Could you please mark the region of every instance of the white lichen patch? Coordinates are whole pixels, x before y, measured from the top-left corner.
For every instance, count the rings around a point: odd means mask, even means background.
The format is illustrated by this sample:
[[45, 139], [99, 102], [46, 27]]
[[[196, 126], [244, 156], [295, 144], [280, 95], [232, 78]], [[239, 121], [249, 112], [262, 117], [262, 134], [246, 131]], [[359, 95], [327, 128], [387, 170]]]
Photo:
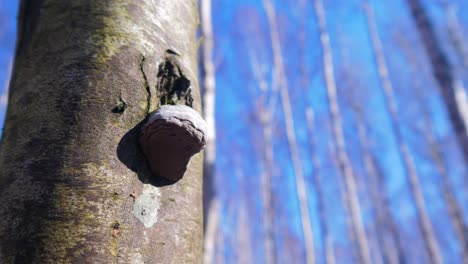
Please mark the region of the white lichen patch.
[[133, 215], [143, 223], [146, 228], [152, 227], [158, 220], [158, 211], [160, 207], [160, 198], [161, 194], [158, 188], [148, 184], [143, 187], [143, 191], [141, 195], [136, 199], [133, 208]]
[[132, 254], [132, 256], [130, 260], [131, 262], [129, 263], [134, 264], [143, 264], [145, 263], [143, 259], [143, 256], [139, 253], [136, 253]]

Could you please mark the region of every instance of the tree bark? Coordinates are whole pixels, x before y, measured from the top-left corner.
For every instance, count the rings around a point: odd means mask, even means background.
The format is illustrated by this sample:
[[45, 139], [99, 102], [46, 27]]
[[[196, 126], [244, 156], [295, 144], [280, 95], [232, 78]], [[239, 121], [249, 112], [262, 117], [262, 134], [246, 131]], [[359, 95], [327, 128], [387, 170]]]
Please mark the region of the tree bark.
[[196, 31], [198, 20], [196, 1], [132, 1], [128, 0], [96, 1], [23, 0], [20, 7], [18, 39], [14, 70], [10, 87], [9, 102], [0, 152], [0, 263], [200, 263], [202, 250], [202, 154], [193, 156], [183, 179], [174, 183], [165, 182], [150, 174], [138, 143], [141, 126], [148, 114], [159, 105], [160, 89], [162, 64], [179, 67], [178, 79], [183, 77], [191, 83], [185, 90], [193, 100], [193, 107], [200, 112], [200, 102], [197, 77], [197, 50]]

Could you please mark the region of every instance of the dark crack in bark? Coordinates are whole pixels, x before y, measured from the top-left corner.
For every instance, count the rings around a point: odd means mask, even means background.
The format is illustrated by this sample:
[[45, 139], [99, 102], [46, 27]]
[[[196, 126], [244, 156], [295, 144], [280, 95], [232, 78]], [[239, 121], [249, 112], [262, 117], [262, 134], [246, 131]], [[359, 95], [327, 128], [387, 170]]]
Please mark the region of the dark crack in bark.
[[144, 55], [141, 55], [141, 58], [139, 62], [140, 71], [141, 71], [144, 81], [145, 91], [146, 89], [147, 95], [147, 103], [145, 111], [146, 114], [149, 114], [151, 107], [151, 101], [152, 97], [151, 90], [146, 74], [144, 70], [144, 64], [146, 59]]

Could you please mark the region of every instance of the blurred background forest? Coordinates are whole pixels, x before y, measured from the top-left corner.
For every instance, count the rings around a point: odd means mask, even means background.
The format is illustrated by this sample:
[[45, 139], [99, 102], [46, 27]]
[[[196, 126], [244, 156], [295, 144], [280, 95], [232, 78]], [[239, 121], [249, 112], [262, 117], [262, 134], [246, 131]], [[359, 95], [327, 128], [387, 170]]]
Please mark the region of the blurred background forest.
[[[468, 0], [397, 0], [393, 1], [363, 0], [252, 0], [220, 1], [200, 0], [201, 30], [200, 82], [204, 96], [205, 118], [213, 129], [209, 135], [212, 143], [205, 152], [205, 263], [468, 263], [468, 132], [468, 52], [466, 42], [468, 38]], [[3, 123], [15, 43], [17, 0], [0, 0], [0, 123]]]

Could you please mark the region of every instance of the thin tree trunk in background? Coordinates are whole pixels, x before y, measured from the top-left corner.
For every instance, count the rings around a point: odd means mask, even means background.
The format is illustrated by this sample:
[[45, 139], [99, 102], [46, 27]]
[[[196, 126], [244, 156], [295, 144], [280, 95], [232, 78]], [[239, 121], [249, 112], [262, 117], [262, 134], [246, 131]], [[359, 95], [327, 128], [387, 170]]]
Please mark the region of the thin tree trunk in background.
[[416, 93], [416, 98], [422, 110], [423, 114], [424, 128], [420, 130], [425, 139], [426, 143], [428, 143], [431, 158], [434, 163], [441, 178], [442, 185], [441, 187], [444, 200], [448, 210], [450, 220], [455, 232], [457, 238], [460, 243], [461, 249], [461, 254], [463, 257], [464, 263], [468, 263], [468, 228], [464, 222], [462, 210], [453, 192], [454, 189], [451, 185], [446, 164], [444, 160], [442, 151], [438, 142], [433, 133], [434, 129], [434, 126], [431, 120], [430, 114], [425, 101], [423, 98], [423, 94], [420, 86], [417, 84]]
[[260, 185], [264, 213], [263, 214], [263, 226], [265, 234], [264, 243], [264, 254], [266, 263], [273, 264], [277, 262], [276, 259], [274, 240], [274, 225], [275, 221], [274, 214], [274, 202], [272, 194], [272, 183], [274, 162], [273, 139], [273, 120], [274, 110], [276, 106], [276, 80], [272, 84], [272, 98], [270, 104], [267, 99], [267, 84], [259, 62], [255, 59], [253, 51], [251, 54], [252, 62], [252, 70], [255, 77], [261, 93], [259, 107], [257, 111], [258, 118], [260, 122], [262, 133], [262, 141], [263, 145], [261, 147], [263, 151], [262, 156], [263, 168], [261, 176], [261, 187]]
[[[357, 114], [356, 117], [356, 121], [358, 129], [358, 136], [360, 148], [361, 152], [360, 153], [364, 162], [364, 166], [365, 172], [361, 176], [360, 183], [358, 177], [357, 181], [357, 185], [364, 189], [364, 194], [362, 200], [363, 207], [368, 209], [370, 215], [367, 226], [368, 226], [368, 236], [370, 251], [370, 255], [372, 263], [379, 264], [384, 264], [384, 256], [382, 252], [385, 248], [385, 244], [382, 241], [380, 233], [382, 229], [377, 218], [376, 222], [377, 215], [376, 211], [381, 209], [379, 206], [381, 205], [377, 203], [379, 198], [378, 193], [375, 192], [376, 190], [375, 182], [372, 181], [372, 176], [369, 176], [369, 169], [373, 169], [368, 166], [368, 160], [362, 148], [361, 143], [362, 141], [360, 131], [362, 121], [361, 119], [362, 117]], [[353, 102], [351, 102], [351, 108], [355, 114], [359, 112], [360, 106], [355, 107]], [[369, 198], [369, 191], [371, 196]], [[371, 202], [374, 201], [374, 204]]]
[[440, 251], [429, 216], [427, 214], [426, 206], [417, 171], [411, 153], [399, 128], [401, 124], [398, 114], [397, 106], [394, 97], [393, 87], [388, 74], [388, 70], [380, 38], [378, 34], [374, 16], [371, 6], [366, 3], [364, 7], [369, 32], [376, 61], [379, 76], [386, 100], [386, 106], [391, 118], [393, 131], [398, 145], [398, 149], [405, 167], [406, 173], [408, 177], [412, 196], [415, 201], [420, 226], [421, 226], [427, 252], [429, 253], [430, 261], [437, 264], [442, 262]]
[[225, 248], [224, 241], [224, 232], [223, 234], [222, 230], [217, 230], [215, 242], [215, 261], [213, 261], [213, 263], [218, 264], [224, 264], [225, 262], [224, 252]]
[[382, 205], [380, 199], [380, 195], [383, 195], [377, 185], [375, 168], [368, 148], [369, 143], [363, 122], [362, 114], [359, 107], [351, 106], [356, 116], [358, 132], [358, 136], [361, 153], [364, 164], [365, 173], [367, 177], [363, 181], [366, 188], [370, 194], [366, 196], [366, 200], [372, 219], [370, 224], [371, 233], [374, 235], [370, 235], [371, 247], [372, 254], [373, 254], [375, 263], [398, 263], [396, 262], [391, 262], [388, 260], [394, 261], [398, 258], [392, 258], [392, 247], [387, 243], [388, 239], [385, 239], [385, 231], [382, 220]]
[[[205, 236], [203, 258], [203, 264], [209, 264], [216, 263], [214, 261], [216, 245], [216, 239], [218, 238], [217, 234], [221, 231], [219, 230], [220, 214], [220, 207], [218, 198], [211, 201], [210, 209], [208, 213], [206, 221], [210, 223], [205, 231]], [[209, 241], [206, 240], [209, 239]]]
[[333, 243], [331, 235], [329, 231], [329, 223], [327, 220], [327, 213], [326, 206], [324, 198], [325, 196], [323, 190], [323, 184], [321, 180], [321, 172], [320, 174], [321, 166], [320, 161], [318, 157], [316, 149], [314, 112], [312, 108], [308, 108], [306, 111], [306, 115], [308, 128], [308, 134], [310, 141], [310, 146], [312, 158], [312, 165], [314, 170], [313, 181], [316, 190], [318, 203], [319, 220], [323, 235], [322, 239], [324, 243], [326, 264], [336, 264], [334, 253]]
[[[449, 36], [450, 41], [454, 48], [457, 55], [461, 61], [463, 66], [461, 69], [459, 67], [453, 66], [452, 74], [454, 79], [454, 83], [453, 85], [455, 92], [455, 98], [457, 105], [456, 107], [460, 112], [464, 122], [465, 126], [466, 137], [468, 138], [468, 97], [467, 93], [466, 88], [462, 79], [466, 79], [466, 72], [468, 69], [468, 56], [464, 41], [464, 38], [461, 31], [456, 11], [454, 4], [446, 0], [442, 0], [443, 5], [447, 16], [447, 24]], [[468, 163], [468, 159], [464, 161]], [[468, 244], [465, 244], [467, 248]]]
[[310, 220], [310, 215], [307, 202], [307, 193], [303, 171], [300, 161], [298, 149], [294, 129], [294, 124], [291, 105], [290, 103], [288, 87], [284, 67], [279, 37], [274, 8], [270, 0], [264, 0], [263, 3], [264, 8], [267, 14], [270, 32], [271, 43], [273, 51], [275, 74], [279, 83], [280, 94], [285, 121], [288, 144], [295, 175], [297, 195], [299, 200], [301, 219], [304, 236], [305, 245], [306, 263], [310, 264], [315, 263], [315, 256], [313, 232]]
[[325, 12], [321, 0], [314, 0], [315, 11], [319, 26], [321, 44], [323, 55], [323, 62], [328, 99], [329, 109], [336, 151], [338, 156], [338, 164], [341, 172], [344, 178], [345, 186], [348, 196], [346, 200], [350, 211], [353, 228], [357, 239], [361, 263], [370, 264], [371, 262], [368, 242], [366, 236], [360, 208], [358, 196], [356, 188], [355, 176], [351, 166], [349, 158], [346, 152], [346, 145], [343, 133], [342, 123], [338, 101], [334, 73], [333, 60], [331, 50], [329, 37], [326, 26], [326, 21]]
[[450, 40], [456, 51], [461, 60], [465, 71], [468, 67], [468, 56], [464, 42], [464, 38], [462, 32], [460, 28], [459, 21], [456, 10], [454, 4], [447, 0], [442, 0], [442, 4], [444, 8], [447, 18], [447, 24]]
[[215, 188], [215, 179], [214, 175], [215, 169], [216, 146], [215, 111], [215, 66], [212, 58], [213, 54], [214, 45], [212, 23], [212, 19], [211, 0], [200, 0], [201, 20], [201, 29], [203, 40], [201, 50], [202, 82], [203, 80], [202, 93], [203, 117], [207, 123], [206, 146], [204, 153], [204, 159], [203, 170], [204, 174], [203, 181], [203, 196], [204, 236], [204, 264], [212, 263], [212, 250], [214, 247], [216, 233], [219, 216], [215, 216], [219, 211]]
[[420, 0], [407, 0], [410, 9], [425, 48], [429, 56], [433, 71], [434, 76], [439, 85], [440, 90], [448, 113], [461, 148], [464, 157], [465, 163], [468, 163], [468, 100], [466, 96], [466, 92], [457, 82], [453, 67], [450, 63], [448, 58], [443, 49], [442, 45], [437, 38], [434, 27], [427, 14]]
[[[416, 99], [422, 112], [423, 120], [424, 124], [422, 129], [419, 129], [420, 134], [424, 136], [425, 140], [429, 146], [430, 157], [433, 163], [434, 163], [441, 178], [442, 186], [442, 191], [443, 197], [448, 208], [449, 217], [453, 226], [456, 236], [460, 243], [464, 263], [468, 263], [468, 228], [465, 223], [463, 217], [463, 211], [456, 198], [453, 192], [455, 189], [450, 182], [450, 179], [446, 162], [445, 161], [441, 145], [434, 132], [435, 128], [431, 118], [430, 110], [425, 99], [425, 93], [421, 86], [421, 82], [418, 79], [414, 81], [415, 93]], [[409, 65], [411, 73], [415, 75], [420, 66], [417, 59], [410, 47], [403, 42], [399, 42], [410, 62], [417, 63]]]
[[240, 209], [238, 215], [238, 220], [237, 226], [238, 234], [237, 239], [238, 237], [238, 264], [250, 264], [254, 263], [253, 258], [251, 241], [250, 232], [250, 227], [249, 218], [247, 213], [245, 198], [243, 197], [248, 197], [247, 192], [242, 192], [242, 195]]
[[375, 224], [377, 227], [377, 233], [379, 247], [383, 250], [383, 256], [385, 260], [385, 263], [395, 264], [399, 263], [398, 250], [392, 245], [389, 237], [385, 234], [386, 230], [386, 221], [394, 221], [389, 219], [388, 220], [389, 213], [384, 214], [383, 210], [388, 210], [384, 206], [381, 200], [381, 195], [388, 196], [383, 190], [376, 174], [376, 171], [372, 157], [370, 154], [367, 139], [367, 135], [363, 123], [359, 121], [358, 126], [360, 143], [362, 150], [366, 173], [370, 179], [368, 184], [370, 187], [371, 197], [375, 204], [374, 209], [374, 215], [376, 216], [377, 220]]
[[383, 170], [378, 166], [377, 160], [373, 154], [371, 157], [378, 177], [378, 181], [380, 184], [380, 191], [381, 189], [380, 195], [382, 202], [382, 208], [384, 219], [384, 225], [389, 228], [389, 233], [391, 234], [394, 247], [396, 251], [398, 258], [398, 262], [396, 263], [402, 264], [407, 263], [406, 259], [405, 254], [403, 247], [405, 244], [400, 235], [396, 221], [396, 220], [392, 214], [391, 211], [390, 199], [388, 193], [384, 191], [384, 177], [383, 179], [384, 174]]
[[111, 1], [31, 1], [23, 0], [20, 8], [18, 40], [13, 77], [10, 88], [8, 111], [0, 151], [0, 263], [163, 263], [200, 263], [202, 250], [202, 155], [193, 156], [183, 179], [173, 184], [160, 186], [148, 172], [145, 159], [138, 145], [141, 124], [159, 102], [156, 90], [160, 61], [180, 67], [180, 72], [190, 83], [194, 109], [201, 110], [197, 76], [197, 48], [196, 33], [198, 18], [196, 1], [140, 1], [136, 4], [129, 0]]
[[[248, 185], [245, 180], [243, 181], [239, 181], [240, 192], [239, 197], [240, 203], [239, 208], [237, 214], [237, 237], [237, 255], [237, 259], [235, 263], [242, 264], [252, 264], [254, 263], [253, 259], [251, 231], [250, 219], [248, 214], [249, 212], [248, 208], [251, 204], [248, 199], [256, 198], [249, 196], [250, 190], [248, 189]], [[236, 173], [239, 180], [245, 179], [241, 168], [237, 168]]]
[[[377, 171], [374, 160], [371, 153], [369, 139], [366, 127], [363, 120], [361, 110], [356, 107], [353, 107], [354, 112], [356, 113], [359, 143], [365, 168], [366, 173], [368, 176], [368, 184], [370, 190], [371, 198], [374, 203], [374, 214], [377, 220], [375, 224], [377, 227], [377, 233], [379, 247], [383, 250], [384, 263], [395, 264], [404, 263], [403, 254], [402, 250], [399, 246], [399, 238], [395, 227], [394, 219], [389, 211], [389, 204], [383, 201], [387, 198], [381, 198], [389, 196], [383, 185], [382, 180]], [[390, 236], [386, 234], [389, 232]]]
[[[343, 176], [338, 179], [338, 187], [340, 198], [342, 204], [346, 215], [351, 215], [351, 210], [349, 207], [349, 203], [346, 199], [349, 197], [344, 181]], [[357, 237], [355, 232], [355, 228], [353, 228], [353, 222], [351, 217], [346, 217], [346, 231], [348, 234], [352, 245], [357, 245]], [[328, 142], [328, 149], [329, 157], [332, 161], [333, 167], [340, 168], [336, 157], [338, 156], [332, 142]], [[355, 246], [352, 246], [351, 250], [353, 263], [359, 263], [361, 262], [358, 250]]]
[[203, 116], [208, 126], [206, 138], [206, 143], [207, 143], [204, 154], [204, 204], [206, 216], [210, 207], [209, 204], [215, 195], [214, 186], [214, 165], [216, 154], [215, 137], [216, 139], [215, 118], [215, 68], [212, 56], [214, 44], [211, 17], [211, 0], [200, 0], [201, 18], [201, 29], [203, 38], [201, 47], [202, 59], [201, 63], [202, 69], [202, 78], [203, 84], [201, 89], [202, 93]]

